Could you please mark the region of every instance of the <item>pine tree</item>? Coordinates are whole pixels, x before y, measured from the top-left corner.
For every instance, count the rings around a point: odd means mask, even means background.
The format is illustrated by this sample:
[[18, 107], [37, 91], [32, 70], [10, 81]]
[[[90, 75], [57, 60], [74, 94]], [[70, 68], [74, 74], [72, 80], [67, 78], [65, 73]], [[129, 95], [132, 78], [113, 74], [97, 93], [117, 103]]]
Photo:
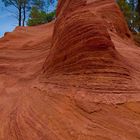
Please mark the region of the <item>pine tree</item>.
[[2, 0], [2, 3], [3, 1], [6, 7], [9, 6], [14, 6], [18, 11], [17, 16], [18, 14], [18, 25], [21, 26], [22, 16], [22, 10], [23, 0]]

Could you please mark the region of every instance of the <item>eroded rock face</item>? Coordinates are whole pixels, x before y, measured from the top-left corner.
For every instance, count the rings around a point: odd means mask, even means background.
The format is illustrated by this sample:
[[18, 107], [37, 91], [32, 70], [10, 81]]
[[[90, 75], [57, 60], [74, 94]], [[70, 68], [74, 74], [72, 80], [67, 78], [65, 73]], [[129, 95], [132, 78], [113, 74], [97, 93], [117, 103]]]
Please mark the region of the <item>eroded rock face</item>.
[[56, 22], [33, 27], [18, 27], [12, 32], [5, 35], [0, 41], [0, 140], [139, 140], [140, 136], [140, 96], [139, 92], [140, 84], [140, 49], [134, 43], [128, 29], [123, 17], [118, 7], [113, 0], [59, 0]]
[[[53, 37], [52, 46], [48, 57], [44, 66], [44, 70], [47, 78], [48, 79], [53, 81], [53, 83], [58, 81], [65, 86], [75, 86], [77, 87], [91, 90], [92, 92], [105, 93], [128, 93], [129, 91], [132, 93], [138, 93], [138, 87], [136, 87], [132, 79], [131, 72], [124, 59], [117, 51], [113, 42], [112, 39], [113, 34], [120, 38], [131, 40], [131, 35], [120, 11], [114, 0], [103, 0], [105, 1], [97, 0], [61, 0], [58, 5], [57, 12], [57, 19], [55, 25], [54, 33]], [[67, 82], [63, 83], [65, 79]]]

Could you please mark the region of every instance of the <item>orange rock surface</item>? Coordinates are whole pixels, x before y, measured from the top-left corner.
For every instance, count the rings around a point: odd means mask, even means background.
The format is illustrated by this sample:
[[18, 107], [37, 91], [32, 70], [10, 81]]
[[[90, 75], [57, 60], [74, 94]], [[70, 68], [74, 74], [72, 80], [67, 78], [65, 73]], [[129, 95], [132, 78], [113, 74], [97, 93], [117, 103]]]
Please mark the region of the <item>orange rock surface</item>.
[[57, 10], [57, 16], [56, 20], [50, 23], [34, 27], [18, 27], [11, 33], [6, 33], [4, 37], [0, 39], [0, 140], [140, 140], [140, 48], [136, 46], [132, 36], [129, 31], [123, 16], [114, 0], [59, 0]]

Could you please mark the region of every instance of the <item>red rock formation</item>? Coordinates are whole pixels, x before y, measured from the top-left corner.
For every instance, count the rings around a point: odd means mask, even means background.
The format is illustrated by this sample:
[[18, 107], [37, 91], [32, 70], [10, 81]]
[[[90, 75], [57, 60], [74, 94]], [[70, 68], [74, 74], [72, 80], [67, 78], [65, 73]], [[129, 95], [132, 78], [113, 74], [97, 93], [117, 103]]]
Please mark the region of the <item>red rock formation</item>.
[[[113, 0], [59, 0], [56, 22], [35, 27], [17, 28], [13, 33], [6, 33], [4, 38], [0, 39], [0, 140], [139, 140], [140, 136], [140, 97], [139, 93], [140, 85], [140, 49], [135, 45], [122, 15], [118, 7]], [[52, 37], [53, 27], [54, 32]]]
[[[106, 0], [102, 1], [98, 0], [95, 1], [91, 0], [61, 0], [58, 5], [57, 14], [57, 20], [56, 20], [51, 50], [49, 56], [46, 61], [45, 68], [46, 75], [48, 80], [52, 80], [53, 83], [59, 81], [66, 86], [72, 86], [74, 85], [80, 88], [89, 89], [94, 93], [109, 93], [109, 92], [122, 94], [130, 92], [135, 93], [139, 92], [138, 88], [132, 80], [131, 74], [130, 70], [125, 61], [123, 57], [119, 54], [115, 48], [114, 44], [111, 39], [112, 33], [121, 38], [131, 39], [131, 35], [120, 11], [118, 7], [113, 0]], [[68, 82], [64, 84], [64, 80]]]

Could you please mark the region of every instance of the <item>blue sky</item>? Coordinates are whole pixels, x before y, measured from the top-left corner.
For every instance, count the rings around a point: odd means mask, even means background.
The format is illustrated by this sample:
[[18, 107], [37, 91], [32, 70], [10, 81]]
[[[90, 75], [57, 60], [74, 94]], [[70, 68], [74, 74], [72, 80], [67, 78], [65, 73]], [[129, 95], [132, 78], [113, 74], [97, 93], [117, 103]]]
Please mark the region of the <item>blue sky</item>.
[[[15, 8], [11, 6], [12, 7], [5, 7], [2, 1], [3, 0], [0, 0], [0, 37], [1, 37], [3, 36], [5, 32], [9, 32], [13, 30], [14, 30], [14, 29], [18, 24], [18, 22], [16, 18], [14, 12], [15, 14], [16, 10]], [[53, 8], [54, 10], [55, 5], [54, 7], [52, 6], [49, 8], [50, 12]], [[55, 4], [56, 6], [57, 1]]]
[[13, 30], [16, 26], [17, 25], [17, 21], [15, 17], [13, 16], [15, 16], [13, 12], [17, 9], [15, 9], [12, 7], [5, 7], [2, 2], [1, 0], [0, 1], [0, 37], [2, 37], [5, 32], [9, 32]]

